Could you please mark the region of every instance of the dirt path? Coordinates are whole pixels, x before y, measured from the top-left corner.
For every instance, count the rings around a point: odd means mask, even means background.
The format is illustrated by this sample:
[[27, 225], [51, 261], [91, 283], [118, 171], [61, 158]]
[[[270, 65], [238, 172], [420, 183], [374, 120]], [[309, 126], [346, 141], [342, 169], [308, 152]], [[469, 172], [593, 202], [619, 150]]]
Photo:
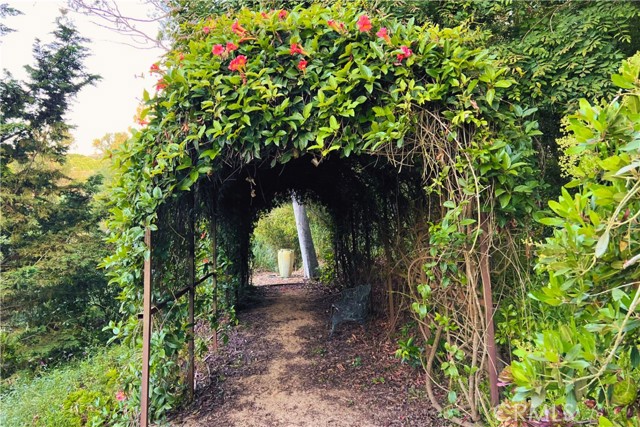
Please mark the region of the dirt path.
[[340, 347], [359, 348], [352, 338], [363, 329], [353, 324], [353, 331], [343, 329], [342, 334], [328, 341], [326, 334], [330, 296], [303, 286], [266, 286], [258, 289], [257, 306], [238, 314], [240, 325], [230, 338], [230, 342], [219, 354], [209, 359], [209, 386], [200, 391], [197, 401], [169, 422], [176, 426], [308, 427], [338, 426], [355, 427], [398, 425], [441, 425], [441, 421], [433, 423], [434, 415], [431, 411], [420, 410], [412, 417], [407, 417], [407, 400], [397, 400], [397, 391], [385, 389], [383, 376], [377, 391], [370, 377], [378, 374], [364, 369], [357, 373], [363, 358], [369, 359], [362, 347], [357, 357]]

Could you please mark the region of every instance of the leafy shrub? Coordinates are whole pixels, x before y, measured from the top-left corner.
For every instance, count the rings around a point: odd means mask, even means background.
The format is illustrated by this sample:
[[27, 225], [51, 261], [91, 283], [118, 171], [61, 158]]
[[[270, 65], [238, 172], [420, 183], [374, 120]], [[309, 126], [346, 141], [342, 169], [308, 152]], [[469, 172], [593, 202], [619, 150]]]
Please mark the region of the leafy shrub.
[[259, 268], [265, 268], [274, 271], [277, 269], [277, 251], [280, 249], [293, 249], [295, 254], [294, 268], [297, 268], [300, 264], [301, 257], [293, 208], [291, 203], [285, 203], [264, 215], [259, 219], [254, 232], [254, 246], [253, 251], [255, 258], [255, 266]]
[[[539, 221], [554, 228], [552, 236], [539, 245], [538, 271], [548, 276], [548, 283], [532, 295], [559, 319], [554, 325], [537, 333], [516, 352], [520, 359], [511, 364], [508, 380], [515, 385], [512, 401], [529, 400], [532, 410], [539, 410], [542, 406], [563, 408], [556, 415], [556, 421], [563, 422], [570, 415], [599, 421], [600, 426], [638, 424], [637, 384], [640, 379], [640, 351], [637, 344], [640, 334], [640, 317], [636, 311], [640, 298], [640, 221], [640, 52], [623, 63], [619, 74], [613, 76], [612, 82], [625, 92], [608, 104], [594, 105], [583, 99], [577, 112], [568, 117], [566, 129], [568, 133], [566, 155], [575, 157], [570, 172], [575, 179], [564, 187], [558, 200], [548, 202], [554, 214]], [[549, 421], [546, 414], [542, 420]]]

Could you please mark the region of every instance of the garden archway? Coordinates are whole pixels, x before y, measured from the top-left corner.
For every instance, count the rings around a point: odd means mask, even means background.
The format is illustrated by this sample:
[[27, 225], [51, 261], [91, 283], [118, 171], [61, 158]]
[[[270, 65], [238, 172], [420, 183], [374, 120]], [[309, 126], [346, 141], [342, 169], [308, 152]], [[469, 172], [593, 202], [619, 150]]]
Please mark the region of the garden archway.
[[[144, 242], [145, 228], [157, 234], [164, 265], [152, 269], [163, 285], [155, 288], [154, 301], [178, 294], [178, 283], [190, 283], [190, 308], [168, 310], [153, 345], [162, 350], [164, 358], [151, 359], [150, 371], [143, 373], [143, 388], [148, 374], [155, 376], [154, 387], [170, 397], [182, 393], [167, 362], [179, 358], [179, 345], [190, 333], [194, 311], [208, 312], [212, 308], [192, 302], [197, 273], [211, 271], [198, 266], [207, 249], [185, 236], [197, 234], [211, 218], [219, 219], [220, 239], [230, 245], [226, 249], [228, 286], [240, 291], [248, 278], [248, 238], [255, 215], [283, 190], [312, 191], [335, 212], [349, 208], [354, 215], [349, 232], [369, 224], [371, 216], [380, 215], [378, 224], [401, 217], [398, 213], [372, 212], [370, 207], [407, 205], [415, 223], [425, 228], [410, 235], [389, 221], [379, 240], [390, 240], [389, 233], [400, 234], [399, 246], [416, 243], [405, 261], [407, 282], [410, 310], [421, 324], [431, 324], [440, 310], [457, 316], [456, 297], [468, 298], [462, 318], [472, 318], [476, 324], [458, 341], [483, 342], [492, 314], [478, 309], [479, 263], [489, 250], [478, 251], [478, 242], [489, 248], [488, 227], [531, 205], [532, 172], [527, 162], [536, 126], [526, 122], [527, 112], [501, 101], [501, 93], [512, 84], [507, 71], [476, 45], [478, 37], [467, 28], [443, 29], [427, 25], [420, 27], [391, 20], [372, 20], [355, 7], [313, 8], [271, 12], [240, 11], [235, 17], [221, 16], [187, 26], [166, 59], [151, 69], [160, 75], [155, 96], [145, 95], [146, 107], [139, 118], [146, 126], [122, 147], [115, 160], [122, 171], [114, 187], [110, 227], [119, 250], [104, 262], [122, 291], [123, 309], [136, 314], [140, 306], [140, 272], [149, 247]], [[462, 395], [472, 420], [479, 419], [481, 395], [476, 389]], [[136, 341], [137, 316], [118, 328], [118, 334]], [[487, 348], [475, 344], [467, 357], [479, 366], [485, 363]], [[471, 369], [471, 385], [479, 383], [483, 374]], [[147, 316], [144, 342], [150, 342], [150, 322]], [[151, 309], [151, 292], [147, 289], [146, 311]], [[145, 278], [152, 274], [151, 262], [147, 262]], [[395, 189], [392, 203], [385, 186]], [[333, 188], [322, 182], [331, 176]]]

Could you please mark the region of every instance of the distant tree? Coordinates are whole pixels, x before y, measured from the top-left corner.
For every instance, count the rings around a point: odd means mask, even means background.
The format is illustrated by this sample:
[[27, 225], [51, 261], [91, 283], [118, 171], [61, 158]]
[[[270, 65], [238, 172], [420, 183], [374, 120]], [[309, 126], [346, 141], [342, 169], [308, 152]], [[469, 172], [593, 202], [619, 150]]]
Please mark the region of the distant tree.
[[33, 49], [35, 62], [33, 66], [25, 66], [28, 77], [26, 81], [18, 81], [5, 71], [5, 75], [0, 82], [0, 157], [2, 186], [0, 190], [0, 198], [4, 215], [0, 223], [1, 233], [6, 242], [2, 247], [2, 255], [5, 262], [12, 262], [16, 257], [11, 253], [16, 245], [23, 241], [25, 236], [31, 238], [40, 234], [39, 225], [40, 219], [46, 219], [52, 200], [60, 191], [58, 183], [62, 177], [59, 169], [51, 167], [51, 163], [62, 163], [71, 141], [69, 133], [72, 127], [64, 119], [72, 100], [84, 87], [97, 81], [99, 76], [88, 73], [83, 62], [90, 53], [83, 44], [88, 40], [81, 37], [73, 26], [63, 18], [58, 18], [53, 42], [43, 45], [38, 39]]
[[98, 175], [83, 183], [65, 184], [60, 170], [70, 144], [70, 125], [64, 120], [71, 101], [84, 87], [97, 81], [99, 77], [87, 72], [84, 62], [89, 53], [76, 29], [64, 19], [58, 19], [53, 42], [46, 44], [37, 41], [34, 47], [34, 66], [26, 66], [27, 80], [19, 81], [6, 72], [0, 83], [0, 200], [2, 211], [0, 219], [0, 294], [2, 298], [2, 312], [0, 316], [0, 353], [7, 355], [0, 364], [0, 377], [5, 378], [15, 370], [58, 360], [100, 340], [103, 321], [116, 315], [117, 303], [97, 265], [106, 255], [104, 236], [99, 224], [105, 210], [92, 201], [103, 179]]
[[[11, 8], [8, 4], [4, 3], [0, 3], [0, 21], [5, 19], [8, 16], [15, 16], [21, 14], [21, 12], [13, 8]], [[0, 38], [8, 33], [15, 31], [15, 30], [11, 28], [0, 22]]]
[[102, 157], [106, 156], [114, 149], [118, 147], [124, 143], [130, 136], [130, 134], [126, 132], [116, 132], [114, 133], [108, 133], [99, 138], [93, 140], [92, 145], [96, 150], [98, 155]]

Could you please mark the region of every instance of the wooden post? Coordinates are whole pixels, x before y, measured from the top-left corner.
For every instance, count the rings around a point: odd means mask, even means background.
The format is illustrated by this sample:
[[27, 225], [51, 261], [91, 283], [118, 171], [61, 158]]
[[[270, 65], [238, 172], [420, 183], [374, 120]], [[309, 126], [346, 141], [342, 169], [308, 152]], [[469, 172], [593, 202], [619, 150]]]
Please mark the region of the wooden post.
[[[215, 213], [211, 216], [210, 229], [210, 234], [212, 243], [211, 262], [211, 267], [213, 272], [217, 272], [217, 227]], [[215, 273], [212, 279], [213, 291], [213, 308], [215, 319], [215, 327], [213, 335], [213, 348], [217, 353], [218, 347], [217, 327], [218, 317], [218, 310], [217, 287], [217, 276]]]
[[151, 230], [147, 227], [145, 231], [145, 243], [147, 248], [148, 254], [144, 261], [143, 286], [143, 327], [142, 360], [141, 404], [141, 410], [140, 423], [141, 427], [148, 427], [149, 401], [149, 367], [150, 351], [151, 329], [151, 314], [152, 292], [152, 276], [151, 271], [152, 251]]
[[191, 208], [189, 216], [189, 222], [188, 243], [189, 247], [188, 251], [188, 277], [190, 289], [188, 295], [188, 368], [187, 375], [188, 397], [190, 401], [194, 399], [195, 381], [195, 348], [194, 344], [195, 332], [194, 327], [195, 319], [194, 315], [195, 289], [194, 285], [195, 281], [195, 196], [192, 191], [191, 198]]
[[482, 235], [480, 241], [480, 268], [483, 287], [483, 296], [485, 308], [486, 338], [486, 342], [488, 358], [487, 369], [489, 378], [491, 405], [495, 407], [499, 404], [499, 396], [497, 366], [497, 356], [494, 327], [494, 310], [492, 298], [492, 288], [490, 276], [488, 239], [489, 240], [488, 220], [486, 215], [482, 213], [481, 220]]

